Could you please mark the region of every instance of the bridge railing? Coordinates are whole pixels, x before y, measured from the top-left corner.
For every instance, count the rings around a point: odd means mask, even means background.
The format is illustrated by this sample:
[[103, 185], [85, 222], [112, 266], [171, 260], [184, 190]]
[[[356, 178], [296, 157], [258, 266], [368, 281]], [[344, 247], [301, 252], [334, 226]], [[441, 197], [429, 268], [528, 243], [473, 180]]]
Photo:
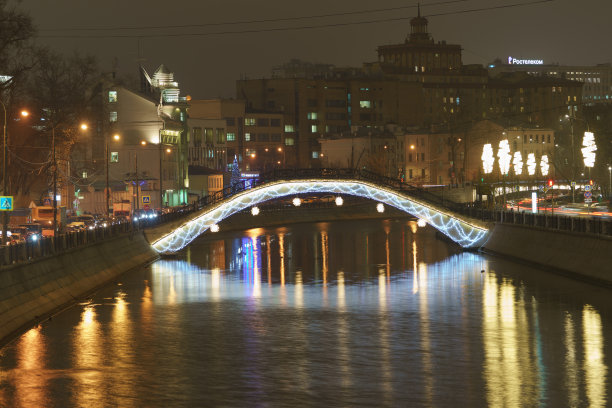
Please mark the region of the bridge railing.
[[143, 218], [139, 220], [134, 220], [112, 223], [105, 227], [99, 226], [95, 228], [62, 233], [55, 237], [43, 237], [35, 241], [29, 240], [0, 247], [0, 266], [10, 265], [20, 263], [27, 262], [46, 257], [55, 256], [75, 248], [86, 246], [123, 235], [132, 234], [144, 228], [152, 227], [164, 223], [183, 218], [187, 215], [197, 210], [197, 206], [192, 205], [171, 208], [169, 212], [161, 214], [154, 218]]
[[554, 231], [562, 231], [574, 233], [578, 233], [591, 234], [603, 236], [612, 236], [612, 220], [599, 217], [584, 217], [561, 215], [556, 215], [544, 213], [541, 214], [537, 213], [513, 211], [490, 210], [476, 207], [464, 206], [458, 213], [474, 218], [497, 223], [510, 224], [547, 229]]
[[214, 204], [243, 191], [268, 183], [276, 181], [285, 180], [324, 179], [330, 180], [337, 179], [362, 180], [370, 182], [405, 194], [442, 208], [448, 209], [452, 211], [459, 211], [464, 206], [443, 198], [421, 187], [393, 178], [385, 176], [363, 169], [356, 169], [346, 168], [342, 169], [330, 168], [319, 168], [317, 169], [275, 169], [261, 174], [258, 178], [254, 179], [241, 181], [231, 186], [226, 187], [222, 190], [210, 195], [203, 197], [199, 202], [199, 207], [201, 208]]

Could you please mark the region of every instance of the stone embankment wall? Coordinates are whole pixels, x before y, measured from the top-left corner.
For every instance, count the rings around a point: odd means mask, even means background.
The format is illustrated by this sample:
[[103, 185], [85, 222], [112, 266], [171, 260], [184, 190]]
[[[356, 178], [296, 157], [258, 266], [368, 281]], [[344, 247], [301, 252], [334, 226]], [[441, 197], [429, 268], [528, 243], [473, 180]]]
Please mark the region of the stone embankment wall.
[[578, 279], [608, 286], [612, 286], [612, 236], [560, 231], [553, 231], [542, 228], [496, 223], [492, 229], [488, 240], [483, 248], [484, 252], [508, 257], [527, 262], [553, 272], [567, 275]]
[[57, 256], [39, 259], [29, 262], [3, 267], [0, 271], [0, 344], [6, 343], [12, 337], [36, 322], [44, 319], [113, 280], [126, 271], [143, 265], [157, 258], [157, 254], [152, 249], [141, 231], [133, 234], [126, 234], [62, 253]]

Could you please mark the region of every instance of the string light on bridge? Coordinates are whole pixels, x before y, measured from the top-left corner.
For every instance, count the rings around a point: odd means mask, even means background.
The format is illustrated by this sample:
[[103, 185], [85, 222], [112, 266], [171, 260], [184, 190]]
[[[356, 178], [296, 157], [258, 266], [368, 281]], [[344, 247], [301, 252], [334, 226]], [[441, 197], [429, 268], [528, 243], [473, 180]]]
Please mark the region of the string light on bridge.
[[295, 197], [292, 201], [293, 205], [297, 207], [299, 207], [301, 204], [301, 199], [299, 197]]
[[337, 196], [335, 199], [335, 204], [338, 206], [342, 206], [343, 204], [343, 198], [341, 196]]
[[251, 208], [251, 213], [253, 216], [257, 216], [260, 213], [260, 209], [256, 206], [255, 206]]
[[218, 224], [213, 224], [212, 226], [211, 224], [210, 231], [213, 232], [217, 232], [219, 231], [219, 227]]
[[424, 219], [418, 219], [417, 224], [417, 226], [422, 228], [425, 227], [426, 227], [427, 223]]
[[385, 209], [384, 204], [380, 203], [378, 203], [376, 207], [377, 212], [382, 213], [386, 210]]

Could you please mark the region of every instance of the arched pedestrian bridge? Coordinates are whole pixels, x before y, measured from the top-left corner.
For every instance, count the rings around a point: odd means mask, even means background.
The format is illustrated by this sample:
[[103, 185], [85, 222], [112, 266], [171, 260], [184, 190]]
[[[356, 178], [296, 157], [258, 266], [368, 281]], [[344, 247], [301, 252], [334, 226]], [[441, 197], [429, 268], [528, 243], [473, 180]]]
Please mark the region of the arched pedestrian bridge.
[[484, 223], [458, 215], [453, 210], [451, 203], [446, 203], [438, 197], [420, 188], [363, 170], [345, 169], [316, 169], [288, 170], [284, 169], [262, 174], [259, 179], [234, 185], [205, 198], [200, 202], [199, 211], [189, 214], [185, 220], [170, 226], [160, 226], [150, 231], [147, 236], [152, 246], [157, 252], [165, 254], [173, 253], [183, 248], [193, 240], [216, 224], [238, 212], [266, 201], [305, 194], [322, 193], [356, 196], [376, 201], [396, 208], [425, 221], [463, 248], [478, 248], [483, 245], [488, 235], [488, 227]]

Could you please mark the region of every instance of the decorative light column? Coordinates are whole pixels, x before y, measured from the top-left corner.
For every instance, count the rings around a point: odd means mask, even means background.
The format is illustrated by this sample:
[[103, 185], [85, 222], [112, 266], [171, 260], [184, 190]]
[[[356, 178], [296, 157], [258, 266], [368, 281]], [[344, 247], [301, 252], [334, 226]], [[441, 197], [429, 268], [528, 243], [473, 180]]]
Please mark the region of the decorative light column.
[[502, 176], [503, 184], [503, 208], [505, 211], [506, 203], [506, 176], [509, 172], [510, 162], [512, 157], [510, 153], [510, 147], [507, 139], [500, 140], [498, 153], [497, 153], [500, 172]]

